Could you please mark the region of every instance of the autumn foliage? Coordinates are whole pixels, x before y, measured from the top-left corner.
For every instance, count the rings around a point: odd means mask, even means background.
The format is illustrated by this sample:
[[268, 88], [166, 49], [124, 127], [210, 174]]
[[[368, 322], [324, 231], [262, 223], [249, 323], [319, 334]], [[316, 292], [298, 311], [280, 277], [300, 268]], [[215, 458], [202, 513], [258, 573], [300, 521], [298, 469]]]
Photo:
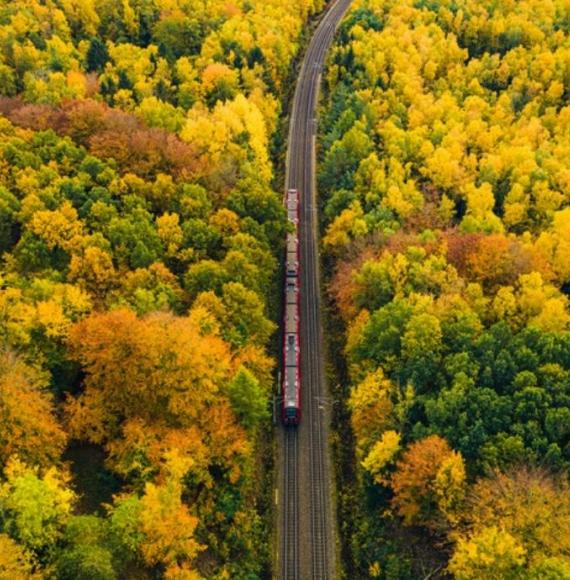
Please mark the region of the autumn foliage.
[[[406, 523], [426, 523], [436, 519], [437, 510], [446, 499], [455, 496], [456, 505], [464, 494], [465, 472], [461, 455], [452, 451], [445, 440], [436, 435], [432, 435], [411, 445], [402, 458], [396, 465], [396, 470], [391, 480], [390, 484], [394, 492], [393, 505], [399, 515], [403, 517]], [[451, 478], [446, 478], [446, 472], [455, 471]]]
[[270, 503], [265, 501], [268, 463], [258, 460], [270, 455], [266, 438], [275, 361], [268, 348], [276, 325], [278, 255], [285, 237], [286, 215], [274, 182], [274, 145], [289, 75], [307, 19], [323, 8], [323, 0], [266, 1], [74, 0], [51, 1], [0, 1], [0, 258], [0, 575], [21, 578], [257, 578], [269, 575]]
[[0, 405], [2, 420], [0, 428], [0, 461], [5, 462], [14, 454], [33, 464], [48, 465], [56, 460], [62, 452], [68, 437], [59, 424], [56, 417], [52, 398], [47, 389], [47, 381], [40, 371], [27, 364], [12, 352], [4, 352], [0, 358]]
[[450, 569], [458, 578], [490, 577], [499, 569], [504, 569], [504, 575], [515, 574], [531, 577], [564, 577], [570, 567], [568, 536], [560, 531], [568, 526], [570, 515], [570, 507], [567, 478], [563, 477], [553, 477], [541, 470], [519, 467], [507, 473], [495, 473], [491, 478], [479, 480], [470, 491], [456, 550], [450, 564]]
[[[323, 208], [323, 249], [329, 269], [329, 291], [339, 315], [347, 381], [338, 394], [346, 397], [355, 446], [341, 445], [344, 457], [353, 450], [358, 475], [340, 495], [349, 573], [353, 577], [408, 578], [451, 576], [458, 578], [564, 578], [570, 575], [566, 541], [530, 521], [554, 521], [564, 529], [566, 508], [560, 503], [569, 466], [570, 309], [568, 299], [569, 198], [568, 129], [568, 8], [564, 2], [361, 0], [354, 3], [342, 26], [325, 74], [326, 100], [320, 137], [319, 191]], [[560, 520], [545, 506], [552, 500]], [[534, 540], [549, 537], [538, 549]]]

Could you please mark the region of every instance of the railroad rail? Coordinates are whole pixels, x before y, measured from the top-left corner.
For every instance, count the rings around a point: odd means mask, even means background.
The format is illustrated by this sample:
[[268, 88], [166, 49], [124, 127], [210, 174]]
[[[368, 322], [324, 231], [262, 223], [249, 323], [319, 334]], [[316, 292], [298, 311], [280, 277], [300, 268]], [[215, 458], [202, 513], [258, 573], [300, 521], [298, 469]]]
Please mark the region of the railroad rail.
[[300, 318], [301, 356], [302, 421], [299, 427], [284, 429], [280, 442], [282, 461], [281, 469], [279, 529], [280, 537], [277, 569], [284, 580], [327, 580], [336, 578], [336, 564], [334, 526], [332, 510], [331, 485], [332, 479], [328, 447], [328, 411], [320, 403], [326, 395], [321, 319], [320, 272], [315, 165], [316, 112], [322, 71], [326, 55], [339, 24], [352, 0], [336, 0], [329, 5], [312, 38], [304, 58], [296, 88], [290, 122], [286, 174], [286, 189], [298, 189], [301, 202], [300, 220], [301, 270], [301, 314]]
[[284, 455], [283, 513], [282, 560], [281, 577], [288, 580], [299, 580], [299, 524], [298, 475], [298, 459], [297, 446], [298, 442], [297, 433], [293, 428], [288, 428], [285, 434]]

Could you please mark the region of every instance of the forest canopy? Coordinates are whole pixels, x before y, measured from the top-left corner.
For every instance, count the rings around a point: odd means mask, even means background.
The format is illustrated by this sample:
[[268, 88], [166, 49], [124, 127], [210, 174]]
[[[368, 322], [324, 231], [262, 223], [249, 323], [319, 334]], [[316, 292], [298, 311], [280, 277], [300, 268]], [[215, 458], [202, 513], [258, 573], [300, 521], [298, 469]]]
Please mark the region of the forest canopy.
[[320, 143], [320, 189], [323, 207], [323, 246], [332, 272], [329, 287], [339, 318], [347, 376], [346, 396], [357, 466], [345, 513], [358, 513], [347, 527], [348, 565], [354, 577], [417, 578], [429, 572], [461, 578], [562, 578], [570, 575], [570, 549], [554, 530], [568, 526], [567, 478], [570, 467], [570, 131], [570, 13], [567, 1], [362, 0], [354, 2], [329, 61]]
[[324, 6], [321, 0], [268, 1], [134, 0], [0, 1], [0, 356], [0, 576], [24, 578], [257, 578], [269, 570], [270, 515], [265, 499], [267, 468], [259, 458], [265, 451], [273, 367], [269, 343], [276, 328], [277, 258], [287, 225], [280, 195], [275, 190], [274, 151], [290, 67], [299, 49], [307, 20]]

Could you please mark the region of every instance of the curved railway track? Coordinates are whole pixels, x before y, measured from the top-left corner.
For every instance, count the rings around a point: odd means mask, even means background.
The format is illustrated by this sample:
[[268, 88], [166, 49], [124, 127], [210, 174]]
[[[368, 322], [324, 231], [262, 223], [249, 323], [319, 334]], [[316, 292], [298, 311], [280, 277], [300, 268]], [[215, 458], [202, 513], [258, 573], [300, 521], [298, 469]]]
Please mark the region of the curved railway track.
[[332, 477], [329, 463], [328, 442], [329, 408], [323, 403], [326, 399], [320, 308], [320, 273], [315, 168], [316, 111], [322, 70], [325, 58], [339, 23], [352, 0], [336, 0], [330, 4], [312, 38], [304, 58], [296, 88], [290, 122], [287, 158], [286, 188], [299, 189], [301, 202], [300, 221], [301, 263], [301, 353], [302, 418], [300, 427], [284, 429], [280, 441], [282, 462], [281, 466], [279, 527], [280, 535], [277, 569], [281, 578], [288, 580], [328, 580], [336, 577], [335, 540], [331, 493]]

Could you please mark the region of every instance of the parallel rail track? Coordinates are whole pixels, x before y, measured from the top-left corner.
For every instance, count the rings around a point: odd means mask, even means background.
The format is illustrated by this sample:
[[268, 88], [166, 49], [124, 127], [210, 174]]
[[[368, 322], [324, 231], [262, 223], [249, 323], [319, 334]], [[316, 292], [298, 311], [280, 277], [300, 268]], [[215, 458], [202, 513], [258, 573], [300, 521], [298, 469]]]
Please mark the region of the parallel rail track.
[[299, 580], [299, 530], [298, 471], [298, 439], [296, 430], [289, 428], [285, 433], [284, 456], [283, 513], [283, 534], [282, 541], [283, 545], [282, 558], [282, 578], [289, 580]]
[[[318, 245], [318, 227], [315, 176], [315, 156], [316, 112], [322, 68], [337, 27], [352, 0], [335, 0], [328, 8], [313, 36], [304, 59], [296, 89], [290, 123], [287, 162], [286, 188], [299, 189], [301, 202], [300, 223], [301, 257], [301, 374], [303, 416], [299, 429], [287, 429], [282, 437], [283, 473], [282, 482], [280, 564], [281, 578], [288, 580], [306, 579], [317, 580], [328, 580], [336, 577], [335, 544], [331, 494], [331, 480], [328, 450], [328, 412], [321, 404], [327, 394], [323, 366], [320, 287], [320, 267]], [[308, 453], [308, 471], [299, 467], [306, 464], [306, 458], [299, 456], [303, 451]], [[302, 538], [310, 546], [299, 546]]]

